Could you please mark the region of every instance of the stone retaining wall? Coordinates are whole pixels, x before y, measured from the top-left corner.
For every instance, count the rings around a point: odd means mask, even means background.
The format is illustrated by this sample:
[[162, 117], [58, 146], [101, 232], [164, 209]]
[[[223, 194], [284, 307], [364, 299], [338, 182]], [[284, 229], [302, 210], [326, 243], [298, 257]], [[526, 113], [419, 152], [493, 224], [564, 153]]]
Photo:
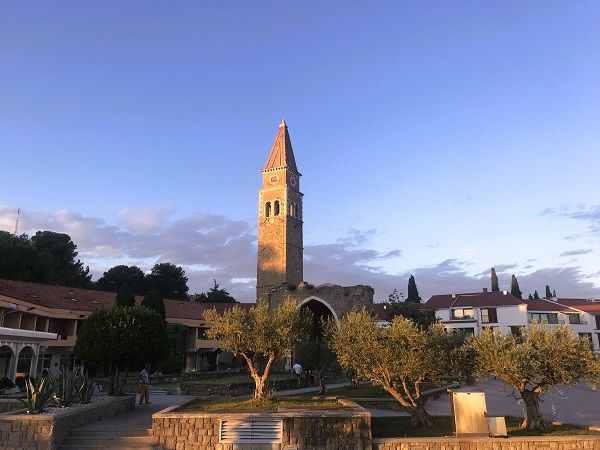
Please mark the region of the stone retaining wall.
[[5, 450], [19, 449], [36, 450], [57, 450], [71, 430], [96, 421], [106, 417], [110, 417], [132, 409], [135, 405], [135, 396], [125, 396], [123, 397], [113, 397], [106, 400], [83, 405], [76, 408], [69, 408], [54, 414], [42, 414], [30, 415], [24, 414], [25, 410], [20, 410], [20, 415], [13, 412], [0, 414], [0, 449]]
[[600, 436], [589, 436], [580, 435], [574, 436], [530, 437], [490, 438], [412, 438], [396, 439], [392, 438], [382, 439], [373, 439], [372, 450], [489, 450], [589, 450], [600, 450]]
[[[326, 449], [371, 450], [371, 422], [370, 413], [352, 402], [344, 400], [340, 408], [317, 409], [313, 408], [281, 410], [277, 412], [237, 413], [186, 413], [177, 411], [179, 407], [172, 407], [153, 415], [153, 435], [166, 450], [184, 449], [189, 450], [239, 450], [307, 450]], [[282, 442], [274, 444], [240, 443], [219, 443], [220, 420], [253, 420], [267, 419], [282, 420], [283, 424]]]

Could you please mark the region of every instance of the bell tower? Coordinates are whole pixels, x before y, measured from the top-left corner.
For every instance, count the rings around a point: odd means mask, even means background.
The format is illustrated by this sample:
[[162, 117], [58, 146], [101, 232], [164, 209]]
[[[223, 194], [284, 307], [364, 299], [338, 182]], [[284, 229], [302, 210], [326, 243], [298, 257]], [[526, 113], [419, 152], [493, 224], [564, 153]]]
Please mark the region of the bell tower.
[[303, 236], [302, 203], [303, 195], [300, 191], [300, 174], [297, 168], [286, 122], [282, 121], [266, 164], [262, 171], [262, 187], [259, 191], [257, 280], [257, 301], [268, 300], [268, 295], [272, 289], [282, 286], [296, 286], [303, 281]]

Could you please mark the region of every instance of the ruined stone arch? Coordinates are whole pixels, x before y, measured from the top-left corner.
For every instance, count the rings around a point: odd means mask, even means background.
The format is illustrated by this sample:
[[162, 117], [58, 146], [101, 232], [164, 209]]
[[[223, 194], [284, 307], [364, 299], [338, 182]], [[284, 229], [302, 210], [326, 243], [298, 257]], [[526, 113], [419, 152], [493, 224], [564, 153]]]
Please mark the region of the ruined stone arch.
[[315, 301], [320, 303], [324, 305], [330, 312], [336, 321], [336, 323], [339, 319], [337, 314], [334, 308], [326, 301], [318, 297], [314, 296], [311, 296], [299, 302], [298, 301], [297, 309], [301, 309], [302, 307], [306, 307], [311, 301]]

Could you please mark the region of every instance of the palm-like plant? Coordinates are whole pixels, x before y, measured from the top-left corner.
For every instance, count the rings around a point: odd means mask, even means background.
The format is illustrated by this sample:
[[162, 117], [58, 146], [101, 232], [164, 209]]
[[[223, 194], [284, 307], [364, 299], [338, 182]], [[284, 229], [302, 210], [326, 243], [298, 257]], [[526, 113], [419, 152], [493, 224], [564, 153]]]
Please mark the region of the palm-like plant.
[[97, 377], [91, 378], [86, 374], [85, 374], [80, 377], [81, 386], [80, 391], [80, 403], [85, 404], [90, 403], [92, 397], [97, 384]]
[[52, 377], [44, 377], [37, 381], [29, 379], [26, 379], [25, 386], [26, 387], [27, 399], [18, 399], [26, 406], [28, 414], [38, 414], [44, 411], [44, 410], [53, 399], [55, 392], [55, 384]]
[[68, 407], [78, 399], [83, 386], [80, 377], [74, 372], [68, 372], [63, 365], [55, 384], [56, 386], [54, 398], [59, 407]]

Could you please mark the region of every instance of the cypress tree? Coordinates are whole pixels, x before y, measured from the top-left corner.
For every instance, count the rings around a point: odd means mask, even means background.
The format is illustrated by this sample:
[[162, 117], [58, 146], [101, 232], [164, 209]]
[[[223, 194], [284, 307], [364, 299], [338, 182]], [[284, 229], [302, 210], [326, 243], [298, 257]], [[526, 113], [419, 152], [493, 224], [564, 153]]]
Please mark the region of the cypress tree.
[[491, 271], [491, 290], [494, 291], [499, 291], [498, 277], [497, 277], [496, 273], [495, 268], [492, 268]]
[[413, 275], [411, 275], [408, 282], [408, 295], [406, 301], [416, 303], [421, 303], [421, 298], [419, 295], [416, 283]]
[[115, 299], [115, 303], [117, 306], [121, 306], [125, 307], [130, 306], [135, 306], [135, 299], [134, 295], [129, 286], [128, 283], [123, 283], [120, 288], [117, 294]]
[[520, 290], [518, 282], [516, 277], [513, 273], [511, 283], [511, 294], [517, 298], [522, 300], [522, 291]]
[[546, 285], [546, 291], [545, 298], [549, 299], [553, 297], [552, 293], [550, 289], [549, 285]]
[[158, 290], [153, 289], [148, 292], [144, 297], [140, 305], [143, 306], [158, 313], [162, 318], [162, 319], [166, 321], [166, 312], [164, 303], [163, 299]]

